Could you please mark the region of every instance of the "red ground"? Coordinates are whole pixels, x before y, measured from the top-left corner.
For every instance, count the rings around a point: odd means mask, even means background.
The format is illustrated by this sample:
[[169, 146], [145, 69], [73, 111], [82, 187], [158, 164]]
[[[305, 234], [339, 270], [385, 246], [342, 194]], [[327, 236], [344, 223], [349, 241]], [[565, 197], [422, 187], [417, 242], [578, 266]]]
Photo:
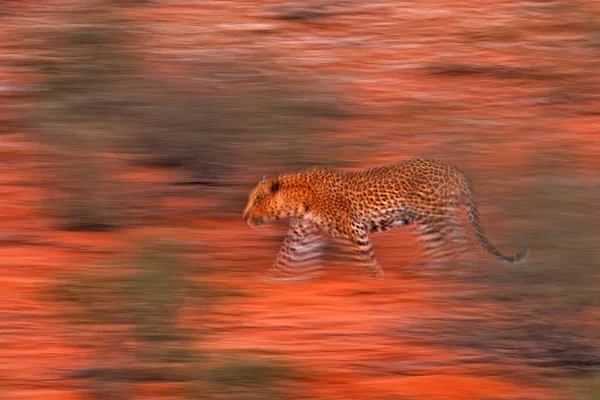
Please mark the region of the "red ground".
[[[225, 51], [242, 54], [269, 53], [286, 67], [304, 73], [316, 72], [337, 83], [362, 113], [338, 124], [331, 135], [341, 140], [358, 138], [373, 143], [367, 155], [359, 148], [346, 148], [344, 158], [367, 166], [435, 152], [446, 144], [450, 160], [505, 172], [514, 178], [528, 169], [536, 152], [573, 146], [577, 155], [569, 168], [587, 178], [596, 178], [600, 163], [598, 73], [598, 55], [587, 48], [591, 33], [586, 26], [587, 16], [600, 15], [597, 3], [553, 10], [551, 2], [480, 1], [476, 3], [448, 0], [428, 2], [346, 2], [347, 13], [308, 23], [270, 19], [268, 5], [276, 1], [242, 1], [162, 2], [128, 10], [129, 16], [149, 28], [144, 49], [148, 59], [165, 57], [177, 60], [192, 56], [209, 56]], [[320, 399], [551, 399], [553, 390], [516, 379], [523, 369], [468, 361], [475, 356], [463, 350], [435, 348], [401, 337], [402, 328], [422, 319], [440, 317], [462, 311], [491, 314], [504, 312], [474, 304], [472, 310], [457, 310], [465, 304], [439, 298], [469, 288], [448, 284], [443, 277], [418, 277], [401, 269], [418, 253], [410, 231], [393, 231], [374, 238], [378, 258], [386, 270], [385, 281], [362, 281], [351, 267], [331, 265], [325, 278], [293, 286], [266, 285], [259, 279], [276, 254], [276, 244], [259, 240], [265, 233], [248, 229], [241, 218], [223, 219], [207, 218], [208, 213], [192, 212], [204, 198], [164, 199], [165, 218], [155, 224], [113, 233], [76, 233], [60, 231], [43, 206], [45, 195], [33, 171], [44, 151], [15, 128], [7, 127], [0, 138], [0, 260], [1, 266], [0, 317], [0, 399], [79, 399], [76, 382], [56, 381], [55, 371], [81, 366], [87, 358], [87, 352], [73, 345], [67, 326], [56, 318], [54, 306], [39, 294], [63, 272], [81, 270], [92, 264], [124, 253], [134, 238], [156, 236], [180, 238], [194, 244], [207, 243], [216, 254], [214, 268], [224, 270], [215, 276], [221, 284], [242, 288], [253, 296], [227, 299], [210, 319], [219, 333], [207, 337], [202, 345], [224, 350], [275, 351], [309, 374], [308, 397]], [[7, 59], [26, 57], [16, 34], [24, 25], [51, 21], [52, 2], [21, 4], [14, 3], [0, 24], [0, 49]], [[492, 74], [455, 76], [425, 73], [423, 69], [455, 64], [490, 65], [573, 74], [550, 86], [546, 78], [501, 78]], [[0, 63], [0, 84], [8, 87], [2, 100], [4, 119], [13, 118], [14, 88], [25, 86], [22, 70]], [[462, 153], [452, 153], [457, 146], [476, 146], [455, 141], [457, 130], [466, 135], [496, 133], [495, 139]], [[171, 398], [167, 387], [140, 388], [136, 398]], [[163, 179], [150, 170], [132, 171], [141, 180]], [[415, 136], [395, 136], [397, 132], [415, 131]], [[458, 123], [456, 118], [469, 118], [473, 125]], [[573, 23], [560, 24], [556, 12]], [[581, 101], [560, 101], [580, 95]], [[192, 325], [196, 316], [187, 316]], [[428, 134], [439, 130], [439, 137]]]

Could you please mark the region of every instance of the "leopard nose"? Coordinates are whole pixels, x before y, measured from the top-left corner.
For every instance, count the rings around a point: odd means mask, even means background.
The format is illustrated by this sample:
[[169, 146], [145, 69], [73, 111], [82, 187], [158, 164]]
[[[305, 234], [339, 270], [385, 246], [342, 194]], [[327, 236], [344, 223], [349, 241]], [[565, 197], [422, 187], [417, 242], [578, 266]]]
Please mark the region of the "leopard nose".
[[252, 221], [252, 225], [257, 227], [262, 225], [264, 223], [264, 219], [262, 218], [256, 218], [256, 219]]

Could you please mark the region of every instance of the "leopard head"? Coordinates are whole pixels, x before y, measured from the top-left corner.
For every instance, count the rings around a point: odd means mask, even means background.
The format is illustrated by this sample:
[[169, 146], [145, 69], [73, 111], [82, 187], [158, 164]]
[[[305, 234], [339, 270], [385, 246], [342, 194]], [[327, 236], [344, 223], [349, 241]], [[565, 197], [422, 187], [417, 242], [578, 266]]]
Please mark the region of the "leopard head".
[[285, 196], [283, 194], [281, 179], [280, 177], [271, 178], [264, 176], [252, 191], [250, 195], [246, 206], [243, 213], [243, 217], [251, 227], [256, 227], [261, 225], [265, 222], [274, 219], [278, 219], [283, 216], [288, 215], [289, 211], [286, 206]]

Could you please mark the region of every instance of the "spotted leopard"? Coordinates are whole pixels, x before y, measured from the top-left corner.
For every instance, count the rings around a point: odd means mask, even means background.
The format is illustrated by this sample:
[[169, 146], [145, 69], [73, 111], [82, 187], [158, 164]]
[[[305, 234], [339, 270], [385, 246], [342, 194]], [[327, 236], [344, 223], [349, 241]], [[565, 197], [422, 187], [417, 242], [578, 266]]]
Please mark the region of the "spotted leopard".
[[364, 262], [369, 277], [382, 279], [383, 271], [376, 259], [368, 234], [415, 223], [424, 243], [426, 259], [431, 261], [442, 260], [465, 248], [456, 244], [465, 242], [459, 211], [464, 204], [471, 227], [478, 242], [488, 253], [500, 260], [512, 263], [526, 259], [529, 250], [523, 249], [511, 256], [502, 255], [485, 236], [480, 224], [471, 186], [463, 173], [451, 164], [438, 160], [418, 158], [390, 165], [354, 172], [349, 172], [315, 167], [296, 174], [284, 174], [269, 178], [264, 176], [251, 193], [242, 216], [252, 228], [271, 219], [290, 218], [289, 229], [274, 264], [267, 274], [272, 279], [281, 280], [292, 279], [301, 271], [308, 272], [317, 270], [309, 268], [321, 253], [324, 235], [344, 238], [350, 243], [357, 256]]

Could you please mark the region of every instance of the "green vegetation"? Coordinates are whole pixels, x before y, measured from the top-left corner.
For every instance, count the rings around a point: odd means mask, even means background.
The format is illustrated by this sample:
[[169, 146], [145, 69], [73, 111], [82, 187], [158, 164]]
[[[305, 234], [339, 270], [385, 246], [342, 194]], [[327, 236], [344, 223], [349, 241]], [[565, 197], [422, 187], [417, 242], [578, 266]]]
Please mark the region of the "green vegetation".
[[[58, 24], [29, 36], [27, 41], [35, 56], [28, 64], [39, 83], [24, 119], [34, 139], [46, 145], [52, 155], [42, 172], [52, 197], [55, 212], [69, 229], [98, 230], [114, 229], [131, 223], [134, 192], [120, 181], [119, 173], [127, 168], [127, 162], [160, 167], [176, 167], [184, 170], [185, 182], [220, 186], [228, 184], [234, 172], [251, 165], [278, 172], [287, 169], [333, 162], [323, 149], [335, 149], [323, 136], [332, 120], [344, 116], [339, 104], [340, 100], [327, 80], [298, 76], [275, 69], [269, 60], [261, 61], [247, 57], [220, 55], [172, 65], [170, 60], [152, 60], [157, 68], [176, 68], [181, 75], [177, 78], [143, 68], [144, 60], [137, 49], [138, 34], [133, 22], [122, 17], [113, 1], [103, 1], [65, 13], [65, 19], [78, 22]], [[229, 190], [223, 196], [237, 196]]]
[[[188, 394], [187, 398], [216, 399], [276, 399], [286, 398], [282, 389], [300, 378], [288, 365], [278, 361], [239, 354], [235, 358], [196, 345], [202, 337], [210, 332], [201, 325], [208, 321], [210, 311], [220, 297], [237, 293], [215, 290], [208, 282], [192, 280], [189, 274], [189, 264], [183, 256], [183, 250], [177, 243], [160, 241], [143, 245], [138, 253], [132, 260], [113, 266], [98, 267], [93, 271], [65, 277], [51, 291], [52, 298], [60, 303], [63, 316], [77, 332], [80, 345], [94, 350], [98, 357], [89, 360], [90, 366], [70, 373], [70, 377], [87, 380], [89, 387], [104, 388], [98, 392], [107, 395], [115, 386], [120, 393], [131, 391], [134, 384], [157, 382], [169, 382], [180, 385], [180, 389]], [[194, 329], [185, 329], [181, 323], [182, 315], [196, 309]]]

